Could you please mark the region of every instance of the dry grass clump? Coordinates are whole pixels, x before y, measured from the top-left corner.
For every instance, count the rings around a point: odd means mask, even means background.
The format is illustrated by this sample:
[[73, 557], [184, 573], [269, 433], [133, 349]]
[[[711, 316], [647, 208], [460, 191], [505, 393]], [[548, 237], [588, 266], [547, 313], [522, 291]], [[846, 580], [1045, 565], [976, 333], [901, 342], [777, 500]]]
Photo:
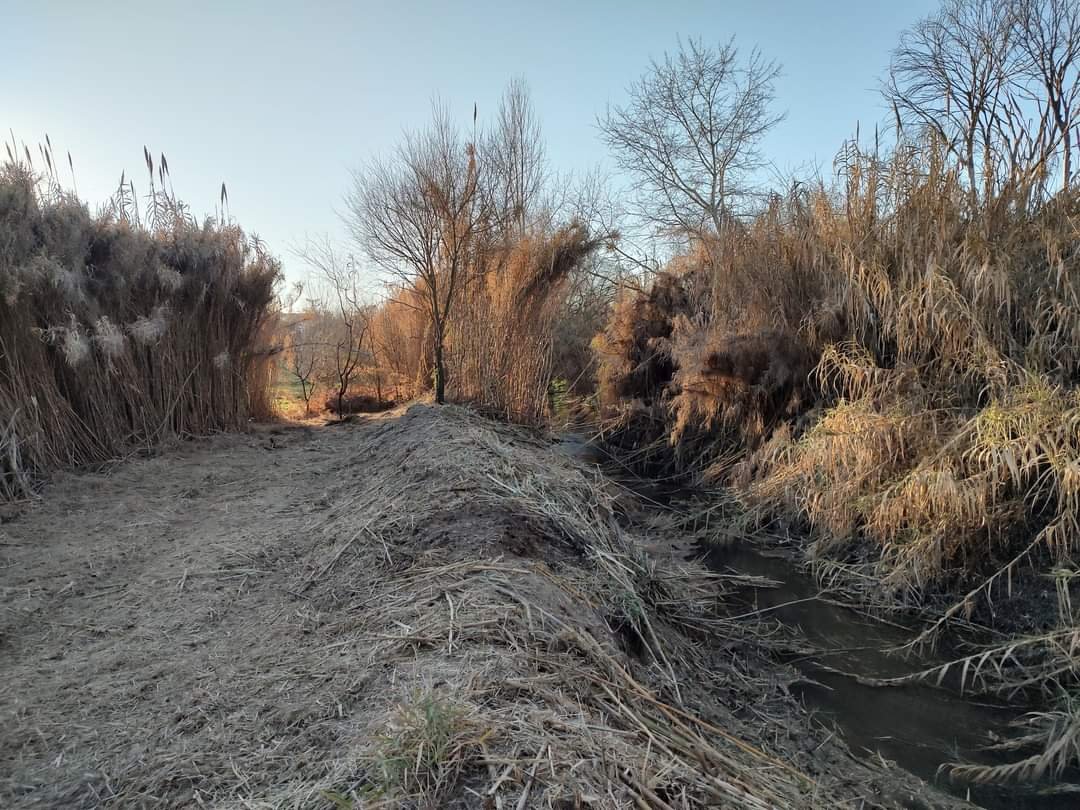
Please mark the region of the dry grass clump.
[[995, 746], [996, 750], [1027, 755], [1007, 764], [995, 766], [981, 766], [969, 764], [959, 764], [949, 767], [954, 776], [982, 783], [1039, 781], [1046, 778], [1059, 779], [1080, 760], [1080, 710], [1075, 697], [1065, 696], [1059, 709], [1030, 713], [1017, 723], [1019, 731], [1016, 737]]
[[381, 777], [382, 793], [398, 792], [416, 796], [420, 804], [431, 804], [455, 786], [464, 765], [481, 754], [484, 740], [492, 734], [477, 720], [475, 708], [454, 702], [434, 691], [419, 693], [397, 707], [383, 732], [378, 735], [371, 761]]
[[629, 431], [669, 445], [668, 459], [684, 470], [699, 471], [713, 459], [731, 460], [745, 447], [753, 447], [766, 439], [777, 425], [804, 412], [817, 398], [809, 376], [822, 346], [842, 332], [844, 321], [834, 299], [839, 285], [833, 262], [816, 252], [810, 226], [831, 203], [822, 190], [774, 197], [754, 221], [744, 226], [734, 223], [721, 241], [711, 238], [672, 260], [645, 291], [625, 291], [606, 329], [594, 344], [601, 362], [599, 375], [602, 398], [616, 423], [608, 427], [609, 436]]
[[777, 422], [794, 418], [813, 401], [814, 395], [807, 380], [816, 360], [806, 346], [796, 338], [780, 332], [771, 332], [721, 337], [699, 326], [695, 327], [683, 316], [677, 321], [672, 340], [672, 355], [680, 360], [670, 388], [670, 408], [675, 417], [669, 441], [680, 446], [689, 430], [710, 433], [721, 429], [738, 434], [744, 444], [752, 445], [768, 435]]
[[[1075, 203], [1066, 195], [998, 224], [993, 213], [966, 223], [949, 208], [957, 189], [931, 171], [927, 186], [918, 186], [892, 216], [879, 212], [873, 240], [846, 248], [849, 290], [843, 303], [852, 329], [847, 342], [827, 345], [815, 374], [829, 404], [817, 426], [758, 468], [755, 497], [803, 515], [834, 544], [865, 536], [879, 542], [886, 580], [900, 586], [921, 588], [956, 570], [977, 571], [1011, 549], [1022, 534], [1060, 556], [1072, 552], [1078, 535], [1077, 465], [1080, 459], [1075, 331], [1080, 325], [1080, 305], [1071, 280], [1077, 256], [1065, 245], [1076, 236], [1074, 221], [1061, 219], [1061, 210]], [[998, 225], [993, 237], [986, 236], [989, 222]]]
[[451, 398], [516, 421], [537, 422], [548, 409], [548, 386], [552, 376], [554, 324], [570, 293], [571, 278], [599, 243], [577, 222], [549, 234], [524, 235], [489, 253], [484, 269], [463, 288], [448, 338]]
[[95, 463], [156, 444], [166, 435], [190, 435], [243, 426], [249, 416], [269, 416], [269, 365], [262, 341], [271, 313], [278, 263], [233, 225], [196, 225], [169, 195], [155, 193], [146, 226], [140, 225], [131, 198], [117, 203], [118, 211], [93, 218], [82, 204], [36, 177], [26, 165], [8, 162], [0, 171], [0, 499], [28, 496], [36, 476], [58, 467]]
[[648, 407], [661, 396], [674, 373], [668, 342], [673, 332], [676, 318], [680, 315], [689, 315], [691, 308], [690, 291], [698, 286], [691, 277], [674, 269], [657, 275], [646, 291], [622, 289], [613, 309], [610, 323], [594, 341], [594, 348], [600, 358], [599, 387], [602, 402], [609, 406], [624, 401], [639, 401], [640, 405]]

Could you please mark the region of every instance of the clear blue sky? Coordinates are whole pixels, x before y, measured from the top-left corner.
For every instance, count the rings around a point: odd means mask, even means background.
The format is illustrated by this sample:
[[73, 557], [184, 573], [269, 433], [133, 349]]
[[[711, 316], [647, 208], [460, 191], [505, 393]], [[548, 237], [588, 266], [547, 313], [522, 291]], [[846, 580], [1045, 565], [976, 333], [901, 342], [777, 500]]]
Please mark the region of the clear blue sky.
[[142, 145], [167, 156], [178, 194], [199, 213], [212, 213], [221, 181], [227, 182], [233, 216], [248, 230], [259, 234], [284, 261], [291, 279], [306, 272], [288, 250], [311, 234], [345, 238], [336, 213], [349, 182], [349, 171], [370, 155], [392, 148], [403, 130], [424, 125], [436, 94], [467, 122], [477, 102], [481, 118], [493, 111], [506, 80], [519, 74], [529, 82], [545, 131], [554, 169], [583, 172], [606, 160], [595, 130], [596, 115], [623, 98], [626, 86], [682, 35], [720, 41], [735, 35], [741, 47], [757, 46], [784, 65], [777, 103], [789, 116], [768, 139], [765, 152], [782, 169], [814, 161], [828, 169], [839, 145], [861, 119], [865, 132], [887, 117], [875, 88], [901, 31], [938, 5], [930, 0], [902, 3], [770, 0], [715, 2], [440, 2], [269, 2], [0, 0], [0, 17], [7, 32], [0, 53], [0, 127], [34, 147], [48, 131], [58, 155], [71, 150], [80, 195], [95, 206], [110, 193], [124, 168], [145, 188]]

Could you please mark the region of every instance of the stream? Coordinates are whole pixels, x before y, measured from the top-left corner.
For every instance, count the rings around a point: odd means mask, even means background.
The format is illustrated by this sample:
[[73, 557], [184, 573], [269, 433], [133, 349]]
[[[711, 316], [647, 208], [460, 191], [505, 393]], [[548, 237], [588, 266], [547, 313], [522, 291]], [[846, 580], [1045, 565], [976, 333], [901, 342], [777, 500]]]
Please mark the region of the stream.
[[786, 557], [772, 556], [749, 545], [737, 545], [705, 549], [704, 562], [713, 570], [739, 572], [779, 582], [779, 587], [746, 587], [734, 606], [741, 612], [756, 610], [784, 625], [799, 640], [815, 650], [811, 655], [787, 658], [808, 679], [791, 687], [807, 708], [829, 727], [837, 729], [854, 753], [874, 758], [878, 754], [944, 791], [990, 810], [1025, 810], [1029, 808], [1076, 808], [1080, 803], [1076, 795], [1039, 796], [1033, 788], [1013, 785], [978, 785], [952, 780], [938, 769], [950, 763], [1002, 764], [1010, 760], [985, 748], [991, 741], [1013, 736], [1009, 724], [1026, 710], [960, 694], [954, 690], [916, 684], [883, 687], [864, 684], [856, 678], [896, 678], [935, 665], [938, 660], [893, 654], [887, 651], [911, 640], [914, 633], [906, 628], [876, 620], [852, 609], [819, 598], [820, 589], [811, 575]]
[[[1038, 795], [1038, 785], [979, 785], [963, 780], [952, 780], [941, 768], [953, 763], [1004, 764], [1019, 757], [986, 750], [989, 744], [1015, 736], [1009, 724], [1022, 716], [1027, 708], [960, 694], [959, 690], [920, 684], [872, 686], [859, 679], [888, 679], [921, 671], [945, 661], [917, 655], [904, 656], [888, 652], [909, 642], [917, 631], [874, 618], [824, 598], [812, 574], [787, 556], [769, 553], [749, 542], [700, 547], [697, 557], [713, 570], [765, 578], [776, 585], [743, 587], [732, 602], [733, 616], [753, 612], [783, 625], [797, 646], [813, 652], [787, 656], [787, 663], [797, 668], [806, 680], [792, 685], [792, 691], [825, 727], [836, 730], [855, 754], [868, 758], [883, 757], [941, 790], [989, 810], [1076, 810], [1080, 805], [1078, 794]], [[610, 479], [658, 508], [678, 508], [678, 501], [695, 493], [627, 478], [580, 435], [564, 435], [559, 442], [566, 452], [605, 471]]]

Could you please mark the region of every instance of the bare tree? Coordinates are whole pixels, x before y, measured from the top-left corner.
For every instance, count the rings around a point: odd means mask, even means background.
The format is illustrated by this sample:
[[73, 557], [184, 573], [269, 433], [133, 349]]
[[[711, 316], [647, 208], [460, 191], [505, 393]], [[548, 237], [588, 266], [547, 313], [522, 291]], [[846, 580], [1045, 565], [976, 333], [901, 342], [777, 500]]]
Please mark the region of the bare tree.
[[1025, 58], [1024, 65], [1029, 84], [1026, 95], [1039, 109], [1039, 118], [1043, 125], [1045, 146], [1043, 152], [1053, 153], [1060, 148], [1063, 189], [1072, 182], [1074, 144], [1077, 137], [1075, 117], [1080, 96], [1080, 5], [1074, 0], [1019, 0], [1014, 11], [1017, 30], [1017, 43]]
[[364, 304], [359, 269], [354, 257], [341, 255], [328, 241], [310, 243], [301, 255], [318, 273], [323, 283], [323, 298], [313, 306], [323, 314], [318, 337], [312, 343], [321, 347], [327, 358], [325, 374], [334, 387], [339, 417], [344, 415], [344, 400], [352, 383], [363, 367], [365, 337], [369, 326], [368, 309]]
[[1013, 28], [1008, 4], [987, 0], [947, 0], [939, 12], [920, 21], [902, 35], [901, 42], [894, 53], [885, 92], [899, 119], [906, 119], [937, 136], [965, 169], [972, 201], [977, 200], [979, 168], [983, 169], [984, 187], [992, 176], [997, 123], [1008, 108], [1007, 89], [1016, 66], [1009, 57]]
[[743, 60], [733, 41], [713, 47], [693, 39], [680, 43], [677, 52], [652, 63], [650, 70], [629, 88], [628, 104], [610, 109], [598, 122], [604, 140], [614, 154], [618, 165], [634, 179], [639, 216], [662, 230], [690, 238], [721, 235], [732, 218], [739, 214], [751, 194], [752, 174], [764, 164], [760, 151], [761, 139], [784, 115], [773, 112], [774, 82], [781, 70], [777, 63], [766, 59], [755, 49]]
[[991, 199], [1004, 188], [1033, 189], [1060, 167], [1065, 187], [1071, 182], [1075, 108], [1080, 95], [1077, 70], [1080, 57], [1080, 10], [1074, 0], [1019, 0], [1013, 4], [987, 0], [946, 0], [940, 10], [906, 31], [894, 53], [884, 91], [896, 114], [898, 128], [911, 127], [919, 134], [930, 133], [953, 155], [963, 170], [971, 203]]
[[483, 196], [479, 192], [479, 173], [474, 142], [465, 141], [445, 110], [437, 106], [429, 129], [409, 136], [388, 161], [376, 161], [354, 176], [354, 186], [346, 199], [348, 226], [371, 260], [395, 277], [399, 282], [420, 292], [429, 320], [434, 367], [436, 402], [444, 403], [446, 386], [445, 340], [457, 297], [475, 263], [475, 256], [489, 223]]
[[303, 297], [304, 287], [303, 282], [295, 282], [279, 302], [283, 317], [289, 318], [284, 331], [283, 347], [286, 359], [285, 368], [301, 387], [302, 398], [305, 404], [305, 416], [311, 415], [310, 401], [316, 387], [319, 367], [321, 345], [314, 335], [313, 328], [317, 313], [311, 305], [303, 315], [298, 315], [294, 311], [297, 305]]
[[527, 83], [522, 78], [511, 80], [502, 97], [494, 127], [482, 141], [481, 159], [485, 166], [482, 188], [495, 218], [505, 231], [515, 231], [518, 237], [526, 231], [529, 216], [538, 205], [547, 180], [546, 152], [539, 120], [534, 109]]
[[305, 404], [305, 417], [311, 414], [310, 402], [316, 388], [319, 369], [320, 345], [312, 339], [310, 327], [313, 323], [309, 317], [293, 323], [289, 328], [286, 347], [289, 372], [301, 387], [302, 397]]

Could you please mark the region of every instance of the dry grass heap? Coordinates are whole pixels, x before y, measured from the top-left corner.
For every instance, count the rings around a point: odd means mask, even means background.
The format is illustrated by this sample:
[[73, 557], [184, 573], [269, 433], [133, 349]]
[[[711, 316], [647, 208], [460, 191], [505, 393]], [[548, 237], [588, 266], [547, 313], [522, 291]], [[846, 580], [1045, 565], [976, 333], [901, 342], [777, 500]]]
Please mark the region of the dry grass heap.
[[243, 426], [249, 417], [269, 415], [269, 364], [260, 340], [271, 316], [274, 286], [279, 274], [278, 263], [234, 226], [196, 225], [177, 203], [161, 191], [152, 200], [153, 227], [141, 227], [129, 196], [120, 201], [112, 213], [93, 218], [83, 204], [33, 175], [22, 163], [0, 166], [0, 500], [28, 496], [37, 477], [52, 469], [104, 461], [158, 443], [164, 436], [201, 434]]
[[112, 805], [235, 808], [625, 808], [848, 808], [953, 805], [904, 773], [860, 762], [802, 711], [788, 689], [796, 674], [764, 653], [771, 630], [753, 617], [724, 617], [747, 578], [710, 572], [670, 550], [687, 529], [667, 514], [640, 515], [635, 502], [549, 440], [521, 428], [496, 424], [456, 406], [418, 405], [316, 431], [294, 427], [188, 443], [166, 454], [118, 466], [108, 475], [69, 475], [40, 507], [4, 526], [10, 579], [0, 614], [0, 721], [0, 806], [24, 808]]
[[[368, 740], [335, 763], [326, 780], [338, 802], [347, 807], [450, 806], [532, 807], [791, 808], [844, 806], [831, 776], [809, 777], [783, 753], [790, 717], [764, 732], [759, 717], [744, 725], [730, 709], [764, 702], [751, 666], [731, 678], [732, 663], [749, 652], [747, 626], [723, 618], [718, 599], [726, 589], [726, 578], [677, 561], [652, 559], [642, 551], [642, 541], [616, 521], [616, 503], [600, 479], [554, 448], [513, 428], [496, 426], [460, 408], [416, 406], [378, 430], [356, 452], [378, 448], [381, 465], [344, 491], [318, 528], [332, 543], [312, 567], [304, 588], [316, 609], [330, 611], [343, 598], [356, 605], [354, 648], [363, 651], [366, 679], [389, 686], [370, 697]], [[300, 806], [310, 793], [273, 796], [267, 806]], [[760, 747], [767, 735], [780, 734], [779, 749], [772, 754]], [[673, 526], [653, 527], [670, 539]]]
[[[605, 427], [609, 439], [646, 445], [640, 454], [652, 459], [663, 444], [681, 468], [694, 468], [736, 447], [755, 447], [778, 423], [801, 414], [816, 398], [808, 377], [816, 362], [815, 353], [784, 322], [768, 327], [745, 318], [753, 307], [742, 310], [735, 321], [713, 311], [713, 289], [718, 284], [705, 251], [675, 260], [644, 292], [620, 296], [606, 330], [594, 340], [594, 348], [601, 359], [599, 378], [601, 399], [618, 418]], [[728, 302], [736, 290], [724, 290], [717, 301]]]

